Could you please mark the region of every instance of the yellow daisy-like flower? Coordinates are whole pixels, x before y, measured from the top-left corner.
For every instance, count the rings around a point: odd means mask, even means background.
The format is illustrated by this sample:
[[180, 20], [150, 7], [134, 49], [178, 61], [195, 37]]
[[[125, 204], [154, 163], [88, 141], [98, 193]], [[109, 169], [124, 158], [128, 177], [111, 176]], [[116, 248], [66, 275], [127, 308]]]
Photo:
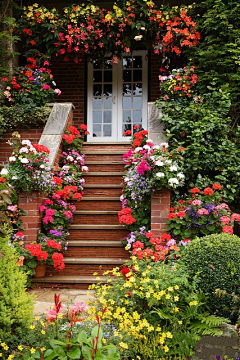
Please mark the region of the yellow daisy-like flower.
[[43, 330], [41, 330], [42, 335], [43, 334], [45, 334], [47, 333]]
[[37, 351], [33, 348], [30, 349], [31, 354], [33, 354]]
[[8, 360], [10, 360], [14, 358], [14, 355], [9, 355], [7, 359]]
[[197, 301], [193, 301], [189, 303], [189, 306], [195, 306], [199, 303]]
[[22, 351], [23, 350], [23, 346], [21, 345], [19, 345], [18, 348], [18, 350]]
[[47, 349], [44, 347], [43, 346], [40, 350], [42, 351], [40, 352], [43, 352]]
[[33, 326], [32, 324], [30, 327], [31, 330], [34, 330], [35, 328], [34, 324]]

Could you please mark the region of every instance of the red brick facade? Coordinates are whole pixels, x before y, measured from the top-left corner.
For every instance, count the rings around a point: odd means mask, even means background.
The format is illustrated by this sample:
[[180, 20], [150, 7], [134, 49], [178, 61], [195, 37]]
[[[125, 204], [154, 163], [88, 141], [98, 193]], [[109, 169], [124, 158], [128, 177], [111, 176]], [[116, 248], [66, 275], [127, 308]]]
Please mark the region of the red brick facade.
[[165, 189], [160, 191], [156, 191], [152, 197], [151, 204], [151, 229], [156, 237], [159, 237], [162, 233], [166, 232], [166, 225], [170, 208], [170, 194], [171, 194], [170, 190]]

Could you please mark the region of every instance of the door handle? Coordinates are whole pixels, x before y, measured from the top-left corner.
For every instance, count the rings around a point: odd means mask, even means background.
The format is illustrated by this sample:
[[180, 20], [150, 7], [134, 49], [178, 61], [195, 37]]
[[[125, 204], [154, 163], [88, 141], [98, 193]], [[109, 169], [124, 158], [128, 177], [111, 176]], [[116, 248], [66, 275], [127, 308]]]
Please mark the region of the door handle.
[[112, 99], [113, 104], [116, 104], [116, 96], [113, 96], [113, 101]]

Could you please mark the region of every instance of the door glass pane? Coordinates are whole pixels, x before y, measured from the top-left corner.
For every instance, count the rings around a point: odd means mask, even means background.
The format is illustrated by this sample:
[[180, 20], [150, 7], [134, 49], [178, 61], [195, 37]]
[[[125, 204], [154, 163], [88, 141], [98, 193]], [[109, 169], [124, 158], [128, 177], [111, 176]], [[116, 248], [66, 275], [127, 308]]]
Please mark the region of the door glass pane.
[[136, 82], [142, 81], [142, 70], [133, 70], [133, 81]]
[[101, 134], [101, 129], [102, 125], [100, 124], [93, 124], [93, 137], [99, 137], [103, 134]]
[[133, 122], [136, 123], [141, 123], [142, 121], [142, 111], [133, 111]]
[[112, 126], [110, 125], [103, 125], [103, 136], [111, 136], [112, 134], [111, 133], [112, 131], [111, 130]]
[[131, 75], [132, 71], [130, 70], [124, 70], [123, 73], [123, 81], [126, 82], [130, 82], [131, 80]]
[[128, 56], [127, 56], [123, 58], [123, 67], [126, 68], [131, 68], [132, 66], [132, 57]]
[[111, 123], [111, 111], [104, 111], [103, 122], [106, 123]]
[[101, 84], [95, 85], [97, 84], [93, 85], [93, 96], [101, 96], [102, 94], [102, 86]]
[[123, 96], [130, 95], [132, 94], [132, 90], [130, 89], [132, 89], [132, 85], [130, 84], [123, 84]]
[[136, 68], [142, 68], [142, 56], [134, 56], [133, 59], [133, 67]]
[[122, 102], [123, 100], [123, 109], [131, 109], [132, 107], [132, 98], [130, 97], [123, 97]]
[[142, 97], [133, 97], [133, 109], [142, 109]]
[[112, 82], [112, 71], [104, 71], [104, 82]]
[[122, 127], [122, 133], [123, 133], [128, 130], [131, 130], [131, 124], [123, 124]]
[[101, 109], [102, 105], [102, 99], [100, 98], [93, 98], [93, 109]]
[[106, 97], [108, 98], [103, 98], [103, 105], [104, 109], [112, 109], [112, 97]]
[[126, 123], [131, 123], [131, 111], [127, 111], [125, 109], [123, 112], [123, 122]]
[[111, 60], [112, 62], [111, 58], [107, 58], [104, 63], [104, 68], [107, 69], [112, 69], [112, 67]]
[[142, 84], [140, 83], [134, 83], [133, 86], [133, 95], [141, 95], [142, 93]]
[[93, 114], [93, 123], [102, 123], [102, 112], [100, 111], [94, 111]]
[[94, 71], [93, 74], [93, 82], [102, 82], [102, 72], [100, 71]]
[[112, 96], [112, 84], [104, 84], [104, 94], [102, 95], [108, 96]]

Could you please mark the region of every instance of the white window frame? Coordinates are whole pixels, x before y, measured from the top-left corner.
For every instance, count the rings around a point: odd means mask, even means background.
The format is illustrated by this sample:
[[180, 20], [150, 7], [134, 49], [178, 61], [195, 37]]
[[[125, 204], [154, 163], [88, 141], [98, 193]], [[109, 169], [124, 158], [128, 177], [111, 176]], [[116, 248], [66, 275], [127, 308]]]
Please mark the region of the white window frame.
[[[93, 64], [90, 62], [88, 62], [88, 73], [87, 96], [87, 120], [88, 130], [91, 134], [87, 136], [87, 142], [125, 142], [130, 141], [130, 137], [122, 137], [122, 117], [123, 111], [122, 107], [123, 75], [123, 64], [121, 59], [118, 64], [112, 66], [112, 137], [93, 137], [93, 104]], [[142, 127], [147, 130], [148, 124], [148, 59], [146, 50], [136, 50], [131, 53], [132, 56], [137, 56], [141, 55], [143, 60], [142, 63]], [[130, 54], [125, 54], [123, 55], [127, 56]]]

